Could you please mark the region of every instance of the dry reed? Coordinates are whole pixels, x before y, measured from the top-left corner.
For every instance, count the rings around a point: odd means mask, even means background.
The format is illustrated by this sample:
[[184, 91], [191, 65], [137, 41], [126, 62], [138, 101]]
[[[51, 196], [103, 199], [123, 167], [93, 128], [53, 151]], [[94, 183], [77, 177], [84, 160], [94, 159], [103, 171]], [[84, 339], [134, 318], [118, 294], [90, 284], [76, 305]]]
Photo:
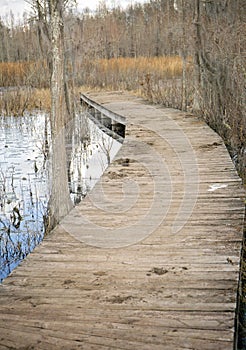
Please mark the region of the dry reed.
[[3, 87], [29, 86], [36, 87], [48, 87], [49, 76], [47, 63], [44, 61], [39, 61], [35, 62], [31, 61], [26, 62], [0, 62], [0, 86]]
[[37, 109], [40, 110], [40, 109], [48, 111], [50, 110], [50, 91], [47, 89], [35, 89], [29, 88], [18, 87], [9, 89], [7, 88], [1, 92], [0, 99], [0, 115], [7, 116], [22, 116], [26, 111], [30, 112]]
[[165, 57], [143, 57], [131, 58], [127, 57], [125, 58], [99, 59], [92, 61], [83, 62], [83, 65], [77, 70], [81, 72], [80, 83], [93, 87], [117, 89], [136, 90], [140, 88], [145, 82], [147, 76], [151, 76], [151, 79], [157, 81], [167, 79], [180, 78], [182, 75], [182, 59], [178, 56], [170, 56]]

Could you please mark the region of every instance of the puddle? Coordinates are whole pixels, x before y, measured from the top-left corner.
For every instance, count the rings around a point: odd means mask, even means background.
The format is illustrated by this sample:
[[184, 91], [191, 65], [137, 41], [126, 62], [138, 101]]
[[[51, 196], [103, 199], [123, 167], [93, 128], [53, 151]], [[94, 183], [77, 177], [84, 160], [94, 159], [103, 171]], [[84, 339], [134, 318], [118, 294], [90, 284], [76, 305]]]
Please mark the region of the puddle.
[[[50, 192], [50, 160], [49, 156], [50, 150], [50, 135], [48, 117], [41, 112], [35, 115], [22, 117], [10, 117], [0, 118], [0, 282], [4, 279], [42, 240], [44, 236], [44, 219], [46, 215]], [[92, 120], [84, 114], [75, 118], [66, 128], [66, 141], [67, 167], [71, 199], [75, 205], [91, 190], [122, 145], [122, 138], [112, 137], [107, 131], [108, 129]]]

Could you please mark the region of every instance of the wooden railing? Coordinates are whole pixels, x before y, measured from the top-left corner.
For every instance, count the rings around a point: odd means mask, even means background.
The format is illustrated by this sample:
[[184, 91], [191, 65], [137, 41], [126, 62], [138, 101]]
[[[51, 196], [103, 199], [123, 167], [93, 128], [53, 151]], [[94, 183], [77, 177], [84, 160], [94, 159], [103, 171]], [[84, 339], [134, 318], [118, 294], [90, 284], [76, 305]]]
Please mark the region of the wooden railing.
[[111, 111], [99, 104], [87, 97], [86, 95], [82, 94], [80, 96], [80, 101], [82, 105], [87, 105], [88, 107], [92, 107], [96, 110], [101, 113], [105, 116], [113, 120], [118, 123], [125, 125], [126, 125], [126, 118], [118, 114]]
[[123, 143], [125, 135], [126, 118], [125, 117], [111, 111], [99, 104], [89, 98], [85, 95], [81, 93], [80, 98], [81, 105], [85, 107], [88, 116], [100, 129], [113, 138], [122, 143]]

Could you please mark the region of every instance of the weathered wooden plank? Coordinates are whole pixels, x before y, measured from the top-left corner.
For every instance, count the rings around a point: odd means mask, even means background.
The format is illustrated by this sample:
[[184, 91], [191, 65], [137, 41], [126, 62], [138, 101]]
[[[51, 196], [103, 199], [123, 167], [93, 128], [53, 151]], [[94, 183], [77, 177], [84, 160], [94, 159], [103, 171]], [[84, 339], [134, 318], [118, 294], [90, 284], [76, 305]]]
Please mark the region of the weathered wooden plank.
[[[141, 327], [166, 327], [168, 330], [173, 328], [190, 331], [194, 329], [218, 332], [222, 330], [228, 331], [228, 325], [227, 323], [232, 321], [231, 316], [226, 313], [203, 313], [201, 319], [201, 313], [192, 312], [192, 318], [189, 313], [175, 312], [171, 314], [168, 312], [144, 312], [138, 310], [134, 312], [125, 310], [124, 313], [118, 314], [105, 310], [104, 317], [100, 322], [100, 326], [102, 323], [106, 328], [110, 323], [116, 325], [119, 327], [127, 327], [127, 325], [132, 324]], [[42, 328], [49, 328], [56, 324], [58, 325], [65, 322], [70, 325], [82, 323], [91, 324], [97, 323], [99, 318], [100, 317], [96, 308], [81, 312], [79, 316], [77, 312], [68, 314], [59, 314], [59, 320], [55, 320], [53, 314], [48, 314], [41, 320], [31, 312], [29, 318], [23, 319], [23, 317], [20, 310], [13, 314], [9, 312], [0, 316], [1, 321], [5, 324], [13, 322], [26, 323]]]

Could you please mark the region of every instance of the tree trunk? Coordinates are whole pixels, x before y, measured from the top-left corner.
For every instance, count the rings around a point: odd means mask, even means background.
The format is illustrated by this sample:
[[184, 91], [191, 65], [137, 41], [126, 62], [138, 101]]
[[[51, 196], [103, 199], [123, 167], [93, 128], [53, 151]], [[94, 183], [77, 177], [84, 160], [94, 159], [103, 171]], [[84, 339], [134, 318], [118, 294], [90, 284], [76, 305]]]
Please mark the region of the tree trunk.
[[59, 0], [57, 1], [49, 0], [50, 19], [52, 62], [51, 85], [51, 123], [52, 145], [52, 184], [50, 204], [51, 227], [55, 226], [60, 220], [63, 217], [70, 211], [72, 204], [69, 193], [65, 145], [65, 128], [67, 112], [65, 103], [64, 82], [64, 59], [63, 26], [63, 12], [64, 0]]
[[201, 110], [201, 99], [200, 95], [201, 73], [201, 48], [202, 44], [201, 39], [201, 33], [200, 4], [200, 0], [195, 0], [195, 13], [194, 17], [195, 33], [195, 38], [194, 59], [194, 90], [193, 107], [193, 111], [197, 111]]

